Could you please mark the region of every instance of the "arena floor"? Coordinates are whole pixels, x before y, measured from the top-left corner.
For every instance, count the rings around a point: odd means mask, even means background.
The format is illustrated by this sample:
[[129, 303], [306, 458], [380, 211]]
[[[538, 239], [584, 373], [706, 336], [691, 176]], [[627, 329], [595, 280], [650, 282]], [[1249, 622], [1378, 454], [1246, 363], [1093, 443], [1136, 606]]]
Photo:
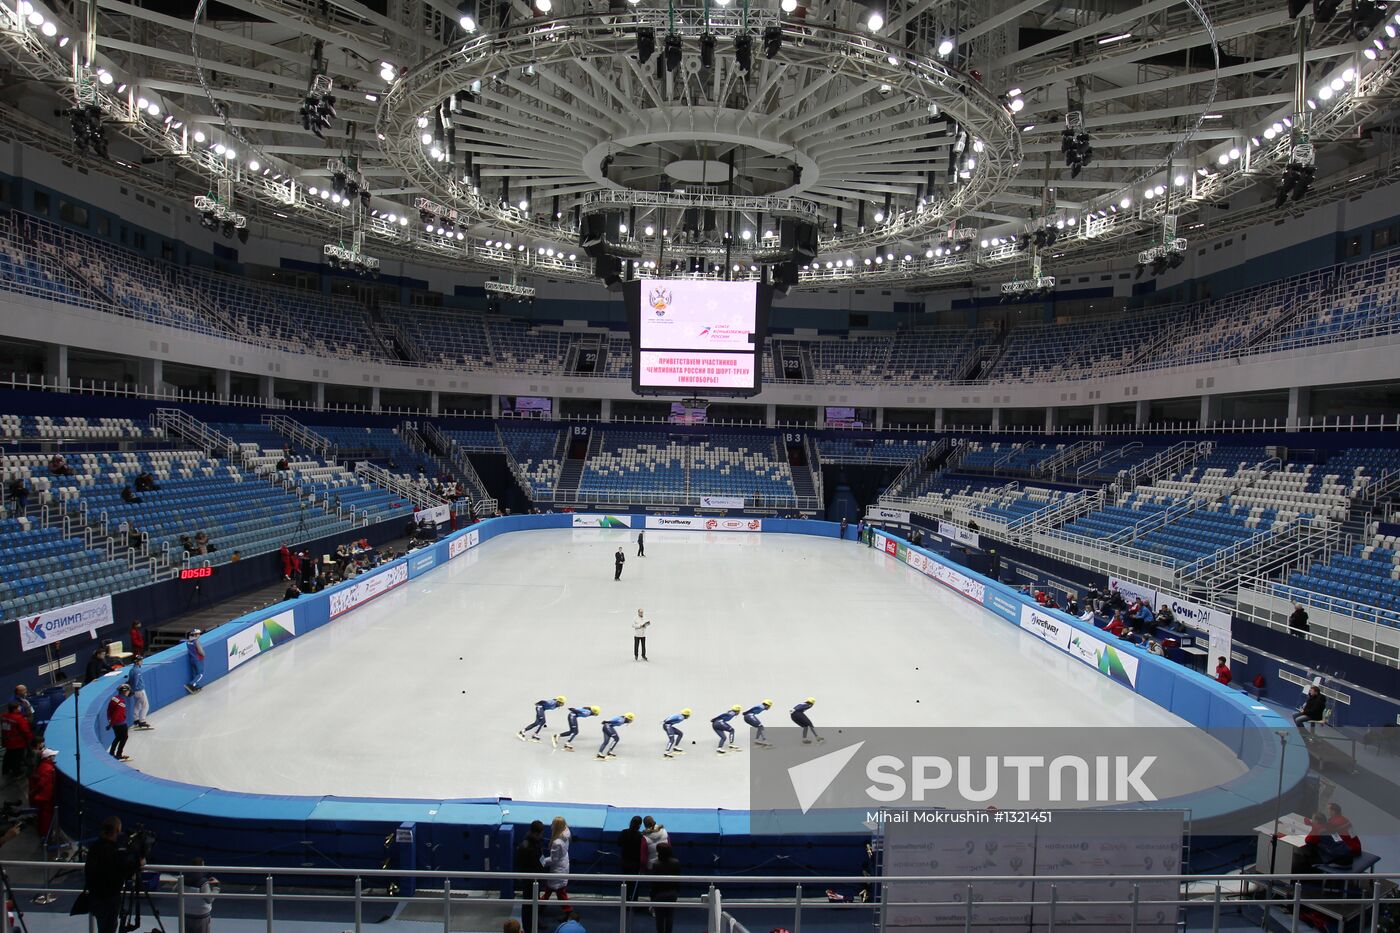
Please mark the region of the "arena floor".
[[[508, 534], [251, 663], [151, 717], [155, 731], [132, 733], [131, 765], [155, 776], [231, 790], [272, 794], [407, 797], [487, 797], [664, 807], [747, 807], [749, 758], [758, 753], [740, 724], [741, 754], [715, 756], [708, 719], [731, 706], [773, 699], [769, 722], [786, 725], [786, 709], [809, 694], [819, 700], [811, 717], [825, 731], [853, 725], [1181, 726], [1180, 720], [886, 556], [851, 542], [791, 535], [649, 531], [646, 558], [635, 557], [634, 531], [581, 529]], [[622, 729], [618, 759], [597, 762], [598, 720], [586, 720], [575, 752], [519, 741], [515, 732], [532, 719], [535, 699], [564, 693], [570, 705], [599, 705], [605, 717], [632, 710], [637, 722]], [[1176, 794], [1216, 785], [1245, 770], [1220, 744], [1193, 729], [1164, 732], [1168, 772], [1154, 788]], [[687, 756], [665, 760], [661, 718], [687, 705], [696, 711], [686, 730]], [[630, 622], [639, 606], [652, 618], [648, 663], [633, 662]], [[612, 553], [621, 544], [629, 555], [622, 581], [613, 582]], [[555, 712], [548, 731], [564, 728], [564, 716]]]

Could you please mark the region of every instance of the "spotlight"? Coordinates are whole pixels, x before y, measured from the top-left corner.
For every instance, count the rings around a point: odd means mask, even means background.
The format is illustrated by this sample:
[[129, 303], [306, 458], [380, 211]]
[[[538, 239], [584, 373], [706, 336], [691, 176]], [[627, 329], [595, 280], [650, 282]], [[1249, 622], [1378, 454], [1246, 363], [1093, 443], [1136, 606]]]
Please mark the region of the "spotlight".
[[789, 14], [795, 12], [798, 6], [797, 0], [781, 0], [780, 7], [783, 12]]
[[645, 64], [656, 51], [655, 31], [652, 27], [639, 27], [636, 36], [637, 55], [640, 63]]
[[1341, 0], [1313, 0], [1314, 18], [1321, 23], [1327, 23], [1332, 20], [1341, 4]]
[[736, 63], [741, 72], [746, 75], [751, 72], [752, 64], [752, 48], [753, 38], [751, 33], [743, 32], [735, 37], [734, 44]]
[[534, 5], [536, 10], [541, 13], [547, 14], [552, 11], [552, 0], [534, 0]]
[[673, 72], [679, 67], [682, 56], [683, 45], [681, 36], [676, 33], [668, 33], [664, 40], [664, 49], [663, 53], [666, 72]]
[[780, 51], [783, 43], [783, 33], [780, 25], [774, 24], [765, 27], [762, 40], [764, 57], [771, 60], [776, 57]]
[[703, 71], [709, 72], [713, 70], [715, 54], [716, 39], [712, 33], [706, 32], [700, 37], [700, 55], [701, 67]]
[[940, 42], [937, 48], [938, 56], [947, 58], [955, 49], [955, 42], [950, 38], [943, 38]]
[[476, 22], [472, 16], [464, 13], [459, 17], [459, 25], [462, 30], [469, 33], [475, 32], [477, 28]]
[[878, 32], [885, 26], [885, 20], [883, 14], [877, 10], [870, 11], [870, 13], [866, 22], [867, 29], [872, 32]]

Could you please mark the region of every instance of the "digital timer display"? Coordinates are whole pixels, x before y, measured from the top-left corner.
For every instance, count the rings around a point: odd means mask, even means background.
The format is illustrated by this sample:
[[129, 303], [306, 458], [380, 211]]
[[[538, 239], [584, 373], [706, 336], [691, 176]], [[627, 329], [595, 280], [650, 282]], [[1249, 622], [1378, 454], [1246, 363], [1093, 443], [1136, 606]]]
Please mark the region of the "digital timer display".
[[188, 568], [181, 570], [179, 579], [184, 580], [191, 580], [207, 578], [213, 576], [215, 571], [212, 566], [204, 566], [206, 567]]

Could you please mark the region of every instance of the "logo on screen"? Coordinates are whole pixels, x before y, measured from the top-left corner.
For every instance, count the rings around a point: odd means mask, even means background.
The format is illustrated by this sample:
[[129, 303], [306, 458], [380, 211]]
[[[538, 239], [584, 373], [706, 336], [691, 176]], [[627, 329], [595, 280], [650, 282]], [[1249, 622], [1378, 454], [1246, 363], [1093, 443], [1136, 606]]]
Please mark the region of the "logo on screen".
[[658, 317], [663, 316], [665, 311], [673, 302], [673, 295], [670, 289], [663, 286], [658, 286], [650, 290], [648, 298], [649, 304], [656, 312]]

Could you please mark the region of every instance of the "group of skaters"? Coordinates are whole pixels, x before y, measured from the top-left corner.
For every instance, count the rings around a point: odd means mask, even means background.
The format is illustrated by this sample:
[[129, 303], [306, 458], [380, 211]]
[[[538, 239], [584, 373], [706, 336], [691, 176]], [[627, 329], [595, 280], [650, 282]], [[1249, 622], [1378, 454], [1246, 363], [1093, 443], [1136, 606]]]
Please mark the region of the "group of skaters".
[[[571, 752], [580, 733], [580, 720], [602, 716], [601, 708], [595, 705], [567, 706], [567, 697], [560, 695], [536, 701], [534, 719], [517, 733], [519, 740], [540, 742], [548, 725], [547, 713], [561, 708], [567, 710], [568, 727], [564, 732], [550, 733], [551, 745]], [[770, 747], [761, 716], [772, 708], [773, 700], [765, 699], [747, 708], [737, 704], [711, 718], [709, 723], [717, 737], [716, 754], [727, 754], [743, 751], [736, 741], [736, 735], [732, 720], [739, 718], [755, 730], [754, 745], [761, 747]], [[601, 721], [602, 740], [595, 758], [600, 761], [615, 758], [620, 738], [619, 729], [635, 721], [635, 713], [625, 712]], [[667, 740], [662, 757], [673, 758], [686, 753], [681, 746], [685, 734], [679, 727], [693, 716], [691, 708], [684, 708], [665, 717], [660, 723]], [[790, 709], [790, 720], [802, 728], [802, 743], [824, 742], [807, 714], [816, 702], [815, 698], [809, 697]]]

